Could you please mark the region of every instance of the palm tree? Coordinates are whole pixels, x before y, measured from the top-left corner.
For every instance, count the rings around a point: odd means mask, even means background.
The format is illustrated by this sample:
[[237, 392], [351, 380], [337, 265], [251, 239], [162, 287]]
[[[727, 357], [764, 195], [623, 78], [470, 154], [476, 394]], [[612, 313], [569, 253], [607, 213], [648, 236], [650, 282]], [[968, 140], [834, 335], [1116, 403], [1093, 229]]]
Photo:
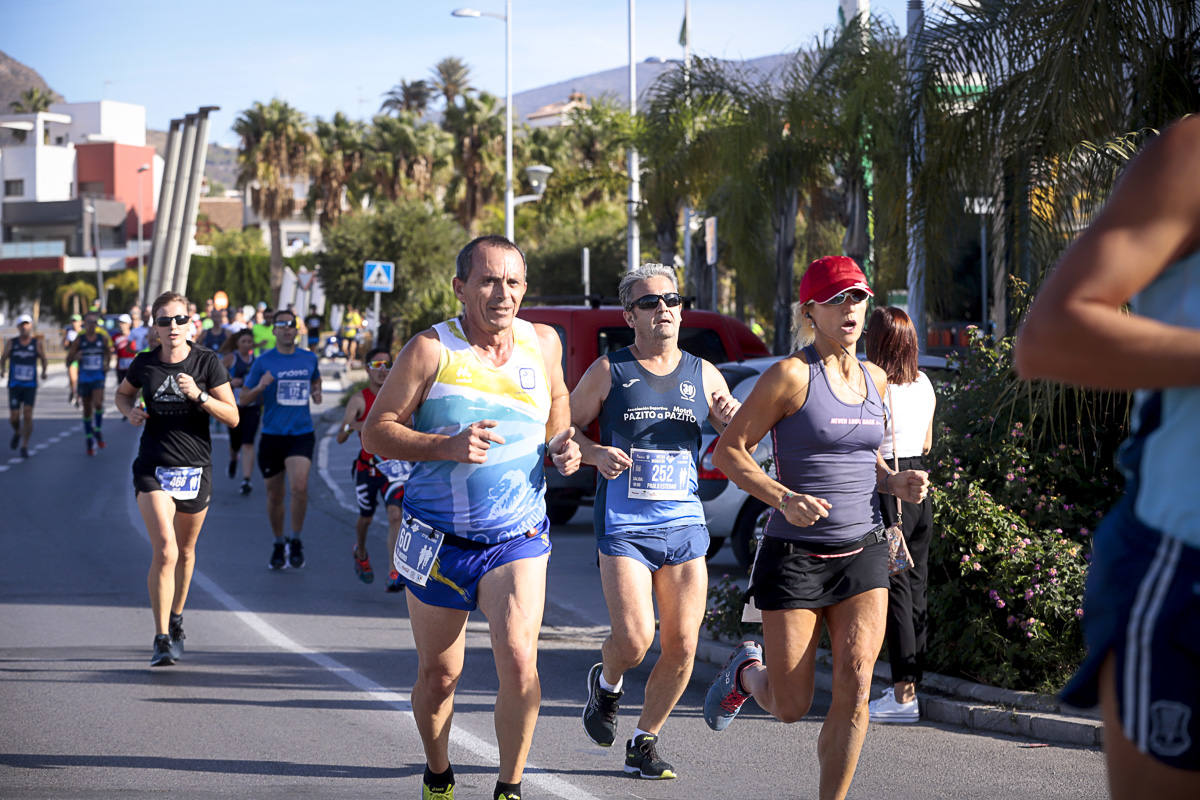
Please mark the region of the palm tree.
[[[18, 100], [9, 102], [9, 110], [15, 114], [46, 112], [58, 98], [53, 92], [37, 87], [32, 87], [21, 92]], [[13, 131], [14, 138], [19, 142], [23, 142], [28, 131]]]
[[437, 62], [431, 70], [432, 78], [430, 82], [435, 90], [442, 95], [445, 100], [447, 109], [454, 105], [455, 99], [460, 96], [464, 96], [474, 89], [470, 84], [470, 69], [464, 61], [457, 57], [449, 56]]
[[[1176, 118], [1200, 108], [1200, 2], [1196, 0], [1137, 0], [1116, 4], [1077, 3], [1070, 0], [1016, 0], [1006, 3], [981, 3], [975, 8], [948, 6], [928, 21], [923, 41], [925, 60], [923, 106], [926, 117], [925, 159], [914, 183], [928, 241], [936, 241], [961, 223], [962, 195], [994, 197], [992, 269], [997, 290], [991, 316], [1001, 334], [1014, 316], [1005, 306], [1009, 272], [1035, 287], [1074, 235], [1106, 200], [1131, 134], [1161, 128]], [[928, 285], [933, 287], [949, 268], [932, 248], [927, 257]], [[975, 92], [964, 96], [969, 83]]]
[[280, 220], [294, 213], [296, 199], [293, 193], [293, 180], [308, 175], [319, 144], [309, 129], [305, 115], [284, 101], [273, 99], [267, 105], [256, 101], [251, 108], [244, 110], [234, 122], [233, 129], [241, 140], [237, 157], [238, 167], [237, 187], [249, 192], [252, 207], [257, 215], [267, 220], [270, 233], [270, 288], [273, 300], [277, 299], [283, 276], [283, 268]]
[[503, 192], [503, 161], [504, 121], [502, 104], [497, 98], [487, 93], [476, 95], [464, 94], [462, 103], [448, 106], [442, 124], [454, 138], [453, 162], [456, 171], [449, 188], [448, 199], [457, 198], [454, 212], [460, 223], [471, 232], [475, 232], [478, 219], [484, 207]]
[[434, 87], [425, 80], [406, 81], [402, 79], [399, 84], [392, 87], [384, 96], [385, 98], [379, 109], [380, 113], [412, 112], [419, 116], [423, 116], [434, 93]]
[[321, 227], [326, 228], [333, 226], [341, 216], [344, 203], [348, 201], [351, 208], [364, 189], [360, 173], [364, 160], [364, 123], [350, 120], [343, 112], [336, 112], [331, 122], [317, 118], [315, 125], [317, 151], [306, 211], [309, 217], [319, 213]]

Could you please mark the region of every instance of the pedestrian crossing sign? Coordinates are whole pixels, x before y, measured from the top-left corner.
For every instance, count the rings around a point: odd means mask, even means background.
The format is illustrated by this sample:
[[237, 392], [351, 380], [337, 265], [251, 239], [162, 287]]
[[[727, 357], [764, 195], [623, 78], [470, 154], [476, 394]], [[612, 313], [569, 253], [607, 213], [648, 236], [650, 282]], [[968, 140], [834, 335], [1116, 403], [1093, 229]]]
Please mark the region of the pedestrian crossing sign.
[[363, 291], [390, 292], [394, 290], [394, 263], [383, 261], [365, 261], [364, 268]]

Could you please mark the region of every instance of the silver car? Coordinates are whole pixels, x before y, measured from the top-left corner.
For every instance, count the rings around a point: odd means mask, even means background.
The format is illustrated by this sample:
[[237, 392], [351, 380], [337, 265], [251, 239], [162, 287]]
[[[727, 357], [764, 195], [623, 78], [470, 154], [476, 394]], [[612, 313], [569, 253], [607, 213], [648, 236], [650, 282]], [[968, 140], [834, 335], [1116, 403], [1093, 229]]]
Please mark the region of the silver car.
[[[699, 482], [699, 495], [703, 505], [712, 542], [708, 555], [712, 556], [727, 537], [737, 562], [748, 570], [772, 509], [740, 488], [714, 466], [712, 459], [718, 437], [714, 429], [706, 422], [702, 431], [698, 476]], [[764, 371], [783, 357], [770, 356], [716, 365], [724, 376], [734, 398], [743, 403]], [[955, 369], [953, 365], [940, 356], [920, 355], [919, 368], [927, 372], [936, 386], [938, 372]], [[754, 459], [765, 469], [769, 469], [773, 460], [773, 442], [770, 436], [763, 438], [754, 452]]]

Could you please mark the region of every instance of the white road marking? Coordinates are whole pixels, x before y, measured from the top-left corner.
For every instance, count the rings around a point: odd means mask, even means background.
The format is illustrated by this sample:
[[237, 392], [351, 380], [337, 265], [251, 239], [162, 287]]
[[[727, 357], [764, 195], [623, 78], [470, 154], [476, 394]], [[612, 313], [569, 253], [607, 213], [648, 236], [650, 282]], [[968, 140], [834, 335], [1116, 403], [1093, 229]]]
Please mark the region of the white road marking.
[[[404, 718], [415, 729], [409, 693], [389, 690], [328, 655], [300, 644], [250, 610], [200, 570], [193, 573], [193, 583], [208, 593], [242, 622], [271, 645], [303, 657], [368, 695], [371, 699], [385, 704], [402, 713]], [[525, 770], [524, 780], [550, 794], [569, 800], [601, 800], [547, 770], [527, 763]], [[457, 746], [470, 751], [492, 766], [499, 766], [499, 755], [497, 747], [458, 726], [450, 731], [450, 741]], [[132, 527], [149, 543], [133, 493], [125, 493], [128, 516]], [[328, 435], [321, 440], [327, 457]], [[136, 455], [137, 445], [136, 440], [132, 451]]]
[[8, 470], [11, 468], [7, 465], [0, 465], [0, 472], [3, 472]]
[[18, 457], [9, 458], [8, 463], [9, 465], [20, 463], [23, 459], [18, 456]]

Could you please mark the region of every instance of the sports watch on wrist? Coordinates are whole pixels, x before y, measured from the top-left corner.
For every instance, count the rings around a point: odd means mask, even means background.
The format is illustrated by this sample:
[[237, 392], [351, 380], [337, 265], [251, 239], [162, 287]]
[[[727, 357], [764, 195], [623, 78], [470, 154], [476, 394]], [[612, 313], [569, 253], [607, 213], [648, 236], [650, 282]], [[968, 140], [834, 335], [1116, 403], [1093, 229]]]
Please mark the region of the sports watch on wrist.
[[205, 391], [201, 390], [198, 395], [196, 402], [201, 405], [204, 405], [210, 398], [209, 394]]

